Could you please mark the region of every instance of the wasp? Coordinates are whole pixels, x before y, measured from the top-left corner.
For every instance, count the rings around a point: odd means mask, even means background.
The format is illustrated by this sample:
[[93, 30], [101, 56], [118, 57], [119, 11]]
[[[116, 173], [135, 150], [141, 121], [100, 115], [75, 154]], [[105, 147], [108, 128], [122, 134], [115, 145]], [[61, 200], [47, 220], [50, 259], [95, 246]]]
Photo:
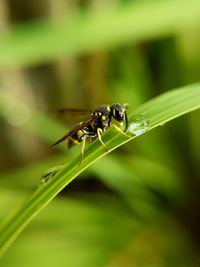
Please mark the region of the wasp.
[[[69, 148], [77, 144], [82, 143], [81, 156], [81, 161], [82, 161], [84, 154], [85, 145], [88, 138], [92, 139], [97, 137], [107, 152], [108, 150], [106, 146], [101, 137], [103, 133], [109, 127], [113, 127], [119, 132], [129, 137], [126, 132], [128, 125], [128, 119], [126, 109], [128, 105], [123, 105], [116, 103], [114, 103], [110, 105], [102, 105], [96, 108], [90, 115], [88, 119], [77, 124], [67, 133], [53, 144], [53, 147], [64, 141], [68, 141], [68, 146]], [[62, 109], [57, 113], [62, 113], [66, 111], [70, 111], [72, 113], [77, 111], [77, 114], [85, 110], [67, 109]], [[122, 127], [125, 122], [124, 131], [115, 124], [111, 122], [114, 121], [113, 120], [117, 121]]]

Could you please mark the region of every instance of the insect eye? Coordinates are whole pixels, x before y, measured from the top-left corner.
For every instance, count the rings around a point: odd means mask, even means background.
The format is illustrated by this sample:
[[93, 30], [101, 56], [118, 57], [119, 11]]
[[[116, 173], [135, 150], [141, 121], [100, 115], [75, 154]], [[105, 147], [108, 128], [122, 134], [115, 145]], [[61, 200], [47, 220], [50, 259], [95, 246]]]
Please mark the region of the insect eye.
[[116, 109], [114, 110], [113, 111], [113, 116], [116, 120], [120, 121], [123, 120], [124, 114], [124, 112], [122, 110]]

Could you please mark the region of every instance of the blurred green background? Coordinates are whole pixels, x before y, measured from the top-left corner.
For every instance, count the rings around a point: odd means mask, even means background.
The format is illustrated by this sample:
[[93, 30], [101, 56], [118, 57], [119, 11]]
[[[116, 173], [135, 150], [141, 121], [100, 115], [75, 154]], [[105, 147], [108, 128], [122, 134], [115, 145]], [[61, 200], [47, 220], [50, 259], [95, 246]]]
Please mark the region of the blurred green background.
[[[0, 0], [0, 158], [0, 221], [20, 206], [23, 201], [39, 186], [41, 174], [47, 169], [56, 165], [66, 163], [73, 153], [80, 154], [80, 147], [74, 147], [70, 152], [64, 145], [52, 150], [50, 144], [63, 135], [74, 121], [69, 120], [61, 125], [52, 114], [61, 107], [93, 108], [101, 104], [117, 102], [129, 103], [129, 111], [151, 98], [171, 89], [199, 81], [200, 65], [200, 2], [196, 0], [143, 1], [119, 0], [47, 0], [43, 1], [7, 0]], [[71, 184], [43, 211], [39, 214], [15, 242], [2, 259], [0, 265], [5, 267], [26, 266], [117, 267], [180, 267], [191, 267], [200, 266], [199, 248], [200, 244], [200, 198], [200, 141], [199, 111], [196, 111], [140, 137], [95, 163]]]

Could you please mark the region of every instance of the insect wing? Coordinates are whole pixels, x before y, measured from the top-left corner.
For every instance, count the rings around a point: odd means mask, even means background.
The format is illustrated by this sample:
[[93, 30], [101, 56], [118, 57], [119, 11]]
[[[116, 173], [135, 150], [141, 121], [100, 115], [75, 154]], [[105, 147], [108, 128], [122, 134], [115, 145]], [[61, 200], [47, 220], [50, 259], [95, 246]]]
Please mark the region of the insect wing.
[[84, 127], [88, 126], [89, 125], [96, 120], [97, 116], [93, 116], [89, 119], [81, 122], [82, 123], [77, 124], [77, 129], [78, 127], [77, 131], [83, 128]]
[[57, 115], [55, 116], [62, 117], [68, 117], [77, 116], [75, 117], [85, 116], [91, 114], [92, 110], [83, 109], [71, 108], [62, 108], [58, 110], [57, 110], [55, 114]]
[[85, 127], [89, 125], [94, 121], [95, 121], [96, 117], [94, 116], [89, 119], [85, 121], [81, 122], [78, 124], [77, 124], [65, 135], [53, 144], [52, 146], [55, 146], [67, 139], [68, 137], [73, 135], [78, 132], [78, 131], [83, 129]]

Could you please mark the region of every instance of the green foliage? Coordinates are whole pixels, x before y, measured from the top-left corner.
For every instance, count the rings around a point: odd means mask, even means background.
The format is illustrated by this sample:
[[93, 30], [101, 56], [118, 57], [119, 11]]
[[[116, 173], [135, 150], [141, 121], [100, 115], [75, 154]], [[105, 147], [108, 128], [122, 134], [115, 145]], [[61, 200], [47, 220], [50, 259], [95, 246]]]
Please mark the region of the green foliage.
[[[108, 152], [102, 152], [103, 149], [97, 140], [94, 142], [86, 149], [83, 161], [79, 165], [80, 157], [76, 158], [63, 167], [59, 173], [51, 180], [47, 182], [47, 184], [41, 186], [30, 198], [16, 215], [1, 230], [0, 235], [1, 253], [4, 252], [17, 236], [38, 212], [44, 207], [67, 185], [82, 172], [98, 159], [114, 150], [118, 147], [136, 137], [134, 134], [130, 139], [120, 133], [116, 134], [113, 129], [112, 132], [108, 132], [104, 136], [105, 143], [109, 150]], [[136, 109], [136, 111], [131, 114], [129, 118], [130, 124], [136, 114], [142, 114], [149, 123], [148, 131], [169, 121], [181, 115], [196, 109], [200, 108], [200, 85], [198, 84], [181, 89], [173, 90], [148, 102], [140, 107]], [[128, 132], [129, 136], [132, 133]]]
[[[200, 131], [199, 118], [200, 94], [199, 76], [200, 68], [200, 40], [199, 36], [200, 0], [138, 1], [111, 0], [71, 1], [72, 6], [63, 8], [63, 2], [67, 5], [70, 1], [49, 1], [54, 7], [46, 17], [29, 22], [7, 24], [7, 20], [0, 14], [0, 29], [2, 29], [0, 43], [0, 110], [1, 122], [0, 154], [2, 171], [0, 177], [0, 250], [2, 255], [10, 248], [1, 260], [1, 265], [6, 267], [19, 266], [60, 266], [86, 267], [156, 266], [187, 267], [199, 266], [198, 246], [200, 242], [199, 231], [199, 208], [200, 146], [199, 135]], [[50, 145], [67, 131], [70, 125], [64, 126], [52, 118], [52, 111], [62, 107], [95, 107], [102, 103], [115, 103], [127, 103], [130, 122], [134, 122], [135, 115], [142, 115], [149, 123], [145, 133], [138, 137], [131, 135], [130, 139], [111, 129], [105, 132], [102, 137], [110, 152], [105, 152], [98, 140], [87, 145], [84, 159], [79, 166], [80, 146], [67, 151], [64, 144], [55, 149], [50, 149]], [[25, 17], [34, 10], [43, 10], [45, 3], [25, 1], [26, 6], [18, 10], [18, 1], [5, 1], [9, 6], [13, 22], [22, 13]], [[62, 164], [63, 168], [54, 178], [45, 184], [40, 184], [40, 177], [44, 171]], [[24, 107], [28, 111], [29, 119], [25, 124], [13, 126], [12, 119], [18, 119]], [[31, 223], [15, 242], [13, 242], [31, 221]], [[1, 12], [6, 10], [2, 4]]]
[[10, 65], [33, 64], [48, 60], [63, 55], [76, 55], [85, 52], [90, 52], [96, 50], [110, 47], [129, 42], [136, 42], [161, 37], [168, 36], [184, 29], [185, 25], [191, 25], [199, 21], [200, 11], [200, 4], [198, 0], [184, 1], [171, 0], [169, 1], [146, 1], [139, 3], [132, 3], [125, 5], [120, 5], [116, 7], [95, 12], [84, 12], [76, 13], [57, 25], [51, 21], [46, 21], [20, 27], [18, 27], [1, 41], [0, 50], [1, 66]]

